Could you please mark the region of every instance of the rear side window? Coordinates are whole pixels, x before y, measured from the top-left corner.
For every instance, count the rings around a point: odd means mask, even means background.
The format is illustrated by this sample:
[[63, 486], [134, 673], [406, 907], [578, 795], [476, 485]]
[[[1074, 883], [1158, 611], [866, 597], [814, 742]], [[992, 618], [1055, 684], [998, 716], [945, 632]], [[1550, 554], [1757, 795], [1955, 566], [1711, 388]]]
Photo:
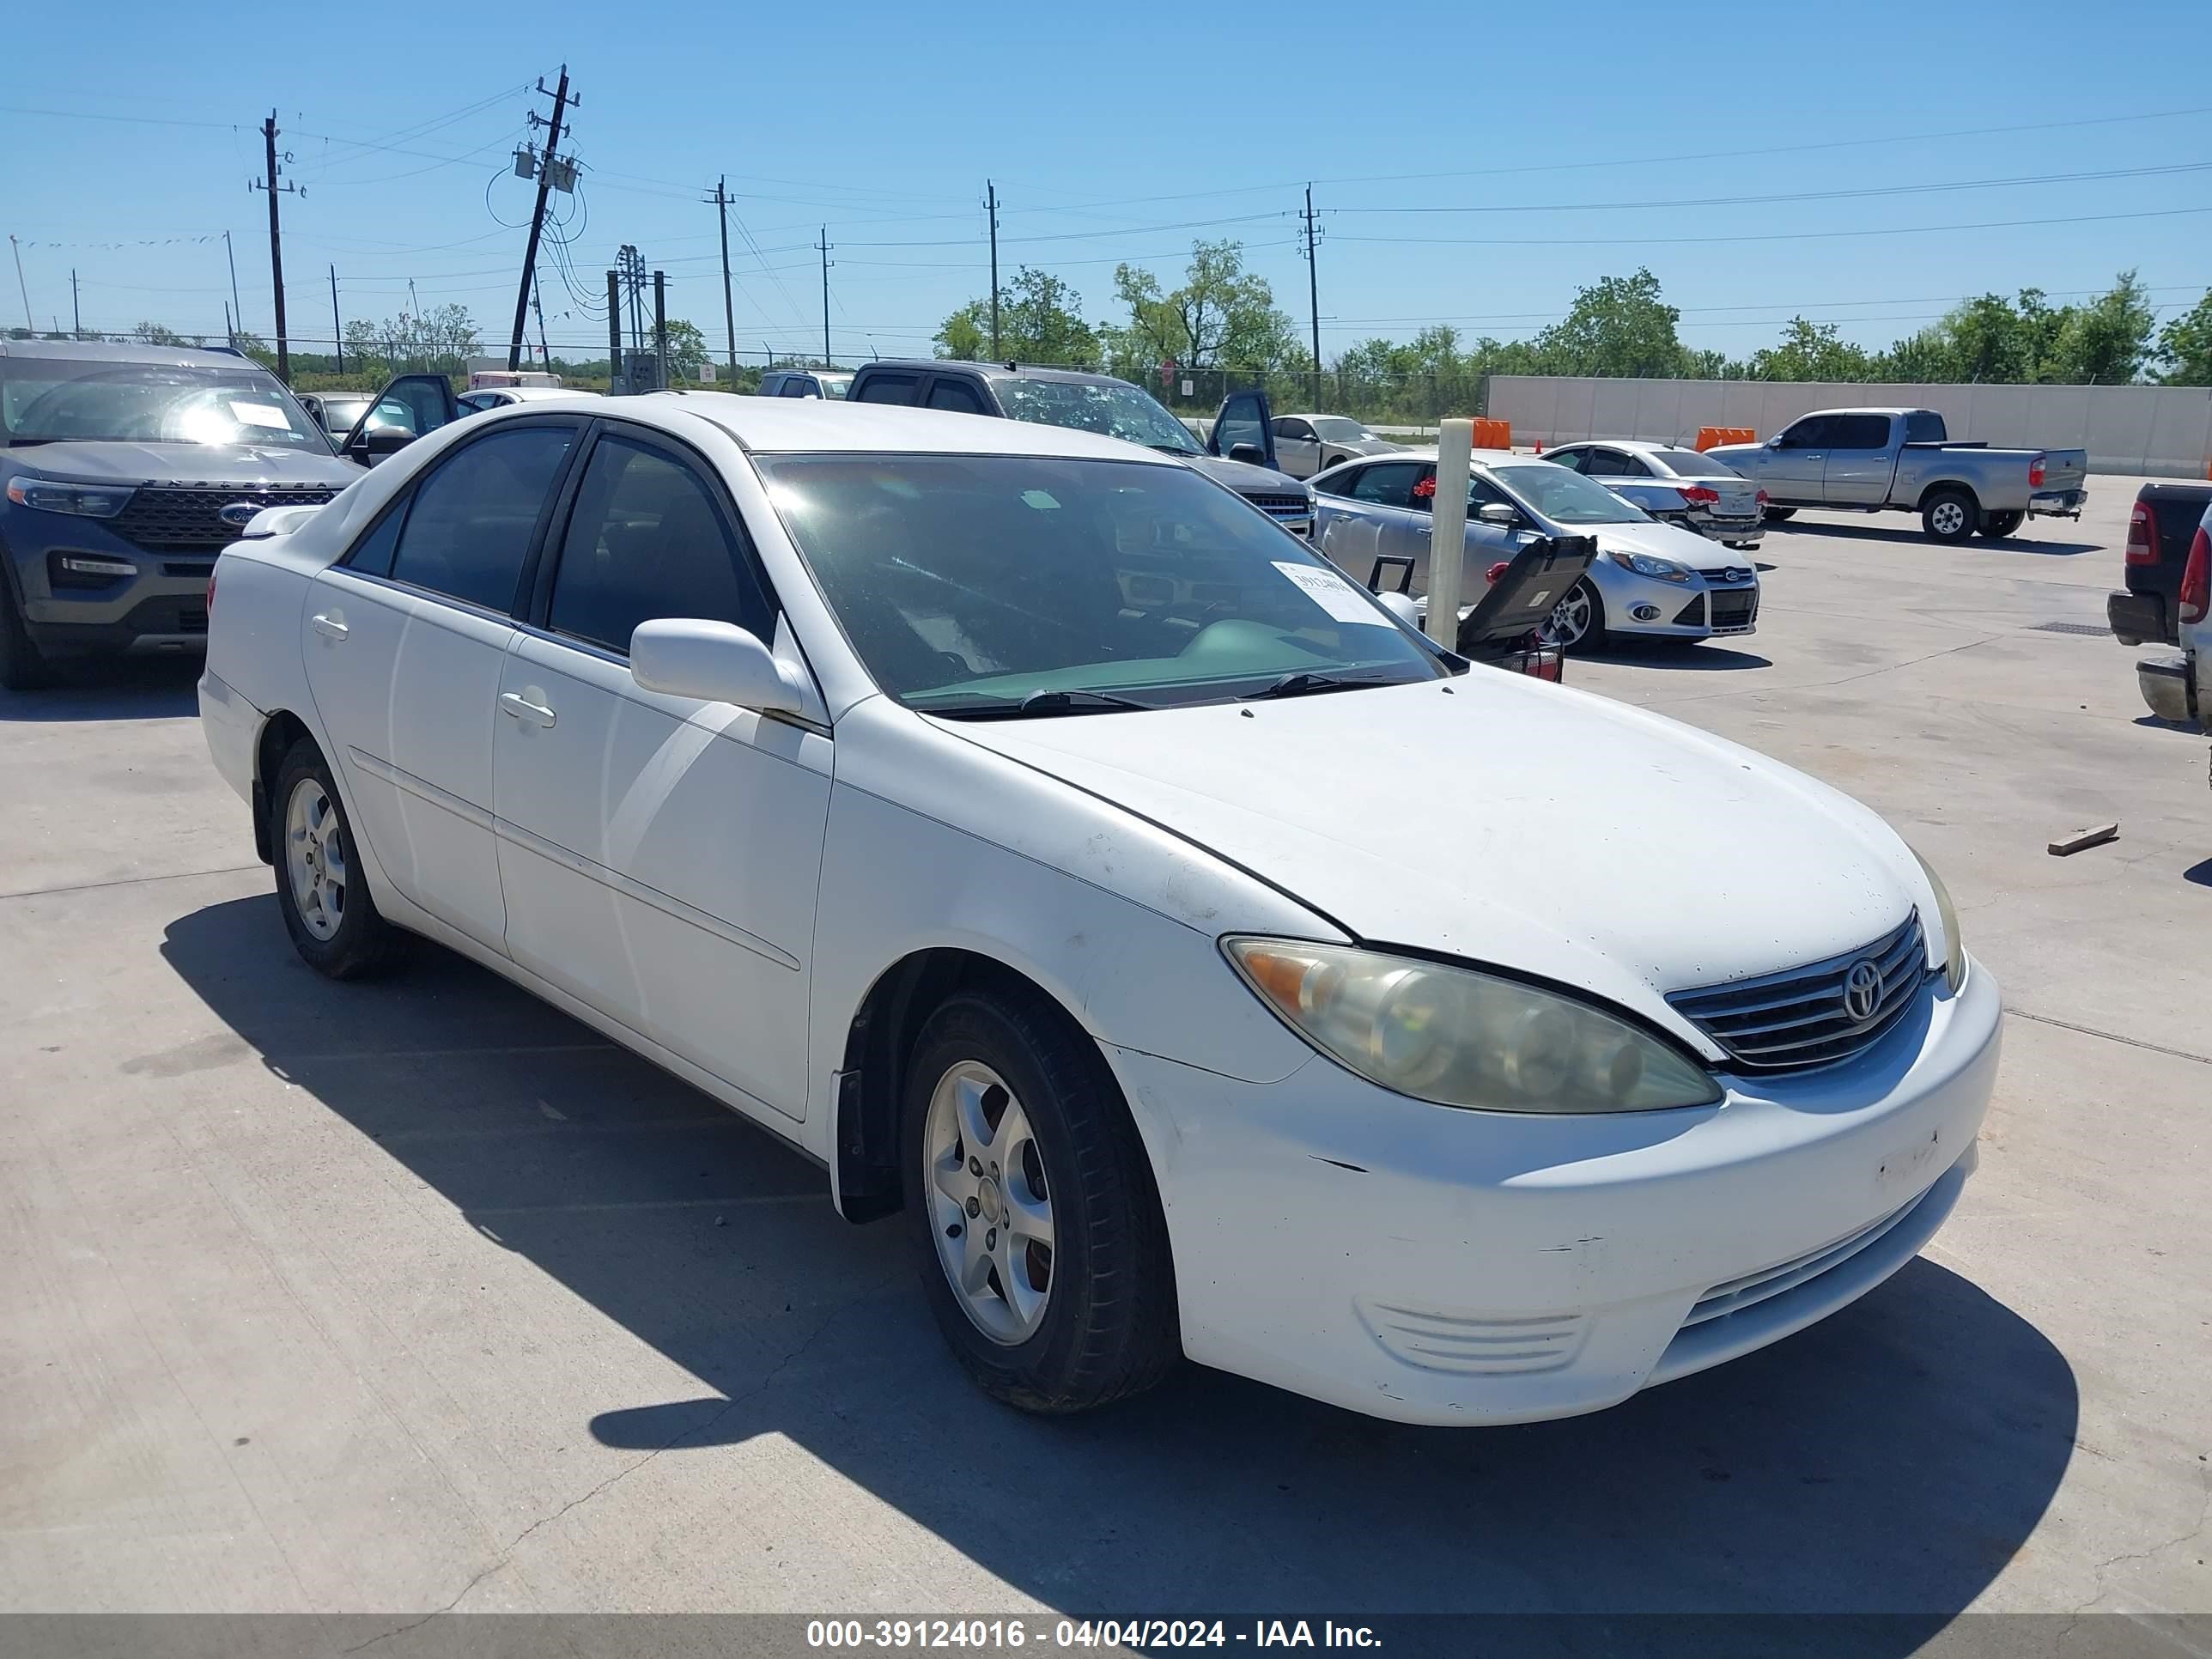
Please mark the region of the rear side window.
[[1381, 463], [1364, 469], [1349, 493], [1352, 499], [1378, 504], [1402, 507], [1411, 505], [1412, 490], [1417, 477], [1424, 471], [1421, 465], [1414, 462]]
[[966, 381], [955, 378], [939, 377], [933, 381], [927, 401], [928, 407], [944, 410], [983, 415], [988, 413], [977, 392]]
[[806, 376], [793, 375], [784, 378], [778, 395], [787, 398], [804, 398], [817, 395], [812, 382]]
[[1890, 440], [1891, 417], [1879, 415], [1855, 414], [1835, 416], [1834, 431], [1829, 441], [1831, 447], [1842, 450], [1871, 451], [1883, 449]]
[[553, 629], [627, 655], [635, 627], [647, 620], [678, 617], [725, 621], [745, 628], [764, 641], [773, 636], [773, 610], [712, 493], [694, 470], [661, 450], [609, 435], [594, 447], [579, 488], [554, 580], [548, 623]]
[[1911, 443], [1941, 443], [1948, 441], [1948, 431], [1943, 417], [1935, 411], [1916, 411], [1905, 416], [1905, 441]]
[[915, 400], [919, 382], [918, 376], [909, 374], [884, 374], [868, 378], [860, 387], [853, 400], [875, 404], [911, 405]]
[[495, 611], [512, 611], [520, 575], [538, 520], [575, 434], [573, 426], [509, 427], [462, 447], [417, 487], [392, 565], [393, 578]]

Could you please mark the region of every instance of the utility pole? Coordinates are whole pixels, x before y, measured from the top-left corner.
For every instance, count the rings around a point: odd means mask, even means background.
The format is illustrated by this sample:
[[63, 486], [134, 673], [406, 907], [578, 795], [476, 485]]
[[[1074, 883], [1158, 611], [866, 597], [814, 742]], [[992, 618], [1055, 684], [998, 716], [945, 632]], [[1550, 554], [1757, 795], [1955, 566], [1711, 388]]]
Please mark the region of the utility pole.
[[[568, 104], [568, 76], [565, 64], [561, 66], [556, 89], [550, 94], [554, 101], [544, 153], [539, 164], [536, 197], [511, 332], [508, 369], [519, 369], [526, 314], [552, 179], [553, 166], [561, 137], [563, 117]], [[545, 94], [541, 76], [537, 85], [538, 94]], [[529, 118], [533, 125], [539, 119], [533, 109]]]
[[[275, 143], [278, 134], [274, 110], [263, 125], [267, 173], [265, 178], [253, 187], [265, 191], [269, 198], [270, 235], [278, 377], [289, 386], [290, 379], [285, 296], [281, 254], [281, 229], [279, 214], [279, 196], [288, 192], [297, 193], [298, 186], [280, 181], [279, 155]], [[289, 152], [283, 159], [289, 161]]]
[[735, 386], [737, 374], [737, 349], [735, 344], [733, 310], [727, 231], [726, 176], [718, 179], [714, 201], [717, 206], [720, 222], [722, 279], [724, 291], [728, 369], [732, 390]]
[[227, 229], [223, 234], [232, 292], [231, 303], [232, 321], [228, 326], [228, 343], [234, 346], [239, 319], [242, 319], [242, 307], [240, 302], [234, 256], [230, 232]]
[[824, 368], [835, 367], [831, 356], [830, 310], [829, 271], [832, 264], [827, 257], [831, 246], [826, 240], [826, 225], [821, 228], [821, 235], [817, 246], [822, 259], [822, 276], [823, 343], [823, 364]]
[[337, 373], [342, 375], [345, 373], [344, 364], [342, 326], [340, 317], [335, 268], [334, 264], [330, 266], [330, 281], [332, 308], [334, 337]]
[[[11, 234], [9, 239], [19, 280], [19, 289], [23, 303], [27, 332], [35, 333], [20, 255], [20, 247], [16, 236]], [[826, 329], [826, 301], [825, 297], [825, 332]]]
[[533, 270], [532, 282], [532, 301], [540, 336], [541, 357], [544, 367], [549, 373], [550, 360], [542, 303], [542, 288], [537, 275]]
[[671, 381], [668, 356], [665, 306], [665, 272], [656, 270], [653, 274], [653, 302], [655, 350], [658, 364], [659, 389], [666, 390]]
[[1000, 336], [997, 238], [999, 228], [998, 210], [994, 183], [987, 179], [987, 204], [989, 225], [990, 252], [990, 319], [991, 356], [994, 362], [1000, 357]]
[[70, 273], [72, 300], [72, 339], [81, 341], [82, 337], [77, 274], [73, 267]]
[[1313, 359], [1312, 404], [1316, 410], [1322, 406], [1322, 364], [1319, 328], [1316, 245], [1317, 240], [1316, 216], [1312, 204], [1311, 185], [1310, 182], [1305, 190], [1305, 204], [1303, 214], [1304, 240], [1304, 253], [1309, 266], [1312, 355]]
[[617, 396], [627, 390], [623, 357], [621, 313], [621, 273], [611, 269], [607, 274], [607, 311], [610, 331], [610, 392]]

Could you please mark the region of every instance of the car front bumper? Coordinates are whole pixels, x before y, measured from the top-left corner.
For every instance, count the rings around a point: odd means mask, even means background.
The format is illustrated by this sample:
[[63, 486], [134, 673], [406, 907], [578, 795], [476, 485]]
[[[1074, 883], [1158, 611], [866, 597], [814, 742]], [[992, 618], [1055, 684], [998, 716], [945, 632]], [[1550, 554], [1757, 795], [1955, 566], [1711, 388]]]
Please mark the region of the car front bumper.
[[1547, 1118], [1431, 1107], [1374, 1087], [1319, 1057], [1273, 1085], [1249, 1085], [1126, 1048], [1106, 1048], [1151, 1149], [1173, 1247], [1185, 1352], [1194, 1359], [1370, 1414], [1409, 1422], [1474, 1425], [1531, 1421], [1583, 1413], [1778, 1340], [1847, 1304], [1904, 1265], [1948, 1215], [1970, 1171], [1998, 1062], [1998, 988], [1977, 964], [1959, 994], [1931, 1000], [1907, 1027], [1850, 1064], [1771, 1083], [1733, 1079], [1719, 1108]]
[[1755, 630], [1760, 590], [1756, 582], [1716, 587], [1703, 582], [1686, 585], [1646, 578], [1605, 559], [1591, 566], [1592, 580], [1604, 606], [1606, 627], [1613, 634], [1645, 637], [1699, 640], [1719, 635], [1747, 635]]
[[[113, 533], [102, 520], [14, 508], [7, 515], [7, 552], [27, 634], [45, 655], [57, 657], [96, 653], [204, 651], [208, 623], [205, 596], [216, 550], [164, 552], [144, 550]], [[79, 559], [98, 566], [97, 574], [71, 571], [64, 562]]]

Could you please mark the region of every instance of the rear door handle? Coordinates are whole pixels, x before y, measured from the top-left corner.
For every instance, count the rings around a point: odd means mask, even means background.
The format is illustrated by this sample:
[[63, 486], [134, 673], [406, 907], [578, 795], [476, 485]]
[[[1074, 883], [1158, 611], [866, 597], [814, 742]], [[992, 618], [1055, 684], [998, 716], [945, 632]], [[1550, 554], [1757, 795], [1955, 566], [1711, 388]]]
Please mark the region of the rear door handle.
[[317, 632], [331, 640], [342, 641], [347, 638], [349, 631], [346, 624], [339, 616], [330, 613], [317, 613], [311, 617], [311, 625]]
[[521, 694], [507, 692], [501, 695], [500, 704], [503, 711], [509, 715], [544, 728], [552, 728], [556, 723], [556, 714], [550, 708], [531, 701]]

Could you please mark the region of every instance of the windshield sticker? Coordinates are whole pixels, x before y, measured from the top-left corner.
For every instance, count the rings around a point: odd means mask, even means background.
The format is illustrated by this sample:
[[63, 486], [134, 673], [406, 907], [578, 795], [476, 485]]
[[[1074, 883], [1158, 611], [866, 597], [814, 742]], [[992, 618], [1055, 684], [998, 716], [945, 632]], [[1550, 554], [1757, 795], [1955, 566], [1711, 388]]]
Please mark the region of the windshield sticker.
[[1273, 565], [1334, 620], [1344, 623], [1386, 627], [1391, 625], [1347, 580], [1330, 569], [1277, 560]]
[[289, 422], [281, 407], [258, 403], [231, 401], [229, 406], [234, 420], [240, 424], [282, 430], [289, 430]]
[[1058, 510], [1061, 504], [1048, 492], [1041, 489], [1030, 489], [1023, 491], [1020, 499], [1031, 508], [1042, 511]]

